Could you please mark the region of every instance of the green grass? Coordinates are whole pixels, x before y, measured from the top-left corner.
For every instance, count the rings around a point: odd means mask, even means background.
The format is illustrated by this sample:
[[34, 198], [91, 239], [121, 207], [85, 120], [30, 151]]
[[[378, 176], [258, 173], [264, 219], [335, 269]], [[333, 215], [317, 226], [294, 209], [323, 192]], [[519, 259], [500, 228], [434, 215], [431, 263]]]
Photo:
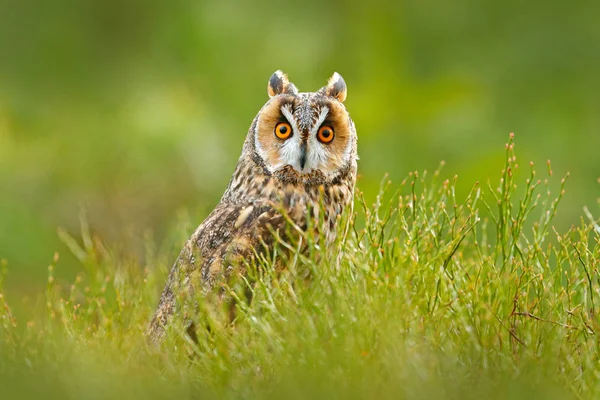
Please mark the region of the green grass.
[[[250, 304], [240, 301], [235, 324], [227, 324], [226, 311], [202, 306], [198, 318], [211, 329], [198, 330], [199, 344], [194, 344], [173, 325], [167, 342], [160, 348], [151, 348], [142, 337], [177, 249], [158, 250], [149, 239], [144, 263], [115, 257], [92, 235], [83, 219], [81, 239], [60, 235], [81, 262], [81, 272], [73, 283], [56, 282], [52, 274], [60, 265], [58, 254], [50, 266], [46, 292], [29, 308], [27, 318], [16, 321], [4, 296], [0, 298], [0, 398], [269, 398], [405, 398], [409, 399], [596, 398], [600, 395], [598, 344], [600, 293], [600, 230], [588, 211], [569, 232], [556, 232], [551, 224], [564, 190], [564, 178], [557, 195], [551, 195], [552, 175], [549, 164], [539, 179], [532, 165], [517, 166], [512, 135], [506, 147], [506, 161], [499, 184], [475, 184], [466, 199], [455, 198], [457, 178], [445, 179], [442, 171], [413, 173], [397, 187], [384, 180], [375, 204], [368, 205], [358, 191], [354, 211], [339, 222], [342, 228], [332, 249], [325, 251], [321, 239], [308, 234], [302, 236], [310, 251], [300, 254], [282, 242], [271, 258], [262, 260], [248, 278], [254, 296]], [[282, 257], [289, 269], [278, 276], [271, 266]], [[232, 297], [245, 288], [245, 280], [227, 289]], [[190, 231], [190, 223], [177, 232], [181, 244]]]

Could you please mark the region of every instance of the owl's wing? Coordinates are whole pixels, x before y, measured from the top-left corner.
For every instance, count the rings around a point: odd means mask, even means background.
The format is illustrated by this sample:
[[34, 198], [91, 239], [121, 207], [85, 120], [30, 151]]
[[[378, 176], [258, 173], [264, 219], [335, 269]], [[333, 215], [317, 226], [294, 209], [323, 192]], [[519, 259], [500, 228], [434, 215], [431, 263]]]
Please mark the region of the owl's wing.
[[[221, 278], [229, 275], [242, 260], [252, 259], [256, 253], [260, 253], [272, 245], [274, 240], [273, 230], [277, 231], [282, 237], [285, 233], [286, 220], [275, 206], [265, 202], [255, 202], [243, 204], [219, 204], [194, 233], [185, 245], [171, 270], [156, 312], [147, 331], [152, 342], [158, 343], [164, 338], [166, 326], [173, 313], [187, 310], [177, 310], [177, 295], [183, 293], [186, 297], [193, 298], [198, 287], [209, 289]], [[189, 321], [189, 317], [182, 315], [184, 319]]]

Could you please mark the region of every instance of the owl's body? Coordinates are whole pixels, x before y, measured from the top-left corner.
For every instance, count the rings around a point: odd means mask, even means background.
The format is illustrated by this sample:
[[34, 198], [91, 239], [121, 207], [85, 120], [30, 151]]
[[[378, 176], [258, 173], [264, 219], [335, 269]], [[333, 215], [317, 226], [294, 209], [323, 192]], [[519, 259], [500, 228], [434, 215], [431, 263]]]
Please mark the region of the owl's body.
[[357, 167], [356, 133], [354, 125], [342, 103], [346, 96], [346, 86], [340, 75], [334, 74], [327, 85], [317, 92], [298, 93], [294, 85], [288, 81], [286, 75], [278, 71], [271, 77], [268, 88], [270, 99], [259, 112], [249, 129], [238, 164], [226, 190], [219, 203], [213, 211], [197, 229], [184, 247], [171, 271], [157, 310], [148, 330], [152, 342], [160, 342], [165, 334], [165, 328], [177, 307], [176, 295], [183, 289], [189, 294], [196, 292], [198, 283], [206, 289], [212, 288], [219, 279], [227, 278], [233, 273], [243, 273], [240, 264], [270, 249], [278, 236], [285, 237], [288, 224], [284, 215], [302, 229], [306, 229], [309, 210], [319, 210], [323, 215], [324, 226], [315, 228], [330, 241], [335, 236], [337, 216], [352, 203]]

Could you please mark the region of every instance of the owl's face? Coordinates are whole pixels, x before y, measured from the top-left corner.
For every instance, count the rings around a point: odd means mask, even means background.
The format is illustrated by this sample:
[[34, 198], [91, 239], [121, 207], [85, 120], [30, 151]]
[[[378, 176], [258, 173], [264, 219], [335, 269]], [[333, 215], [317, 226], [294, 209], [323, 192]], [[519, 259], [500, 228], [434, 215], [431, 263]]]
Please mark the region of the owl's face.
[[336, 73], [330, 78], [328, 85], [316, 92], [300, 93], [281, 71], [276, 71], [269, 81], [268, 90], [270, 99], [259, 112], [254, 129], [254, 145], [256, 153], [270, 173], [285, 180], [304, 181], [312, 180], [323, 181], [334, 179], [339, 172], [351, 167], [356, 161], [356, 134], [354, 125], [342, 103], [346, 97], [346, 85], [342, 77]]

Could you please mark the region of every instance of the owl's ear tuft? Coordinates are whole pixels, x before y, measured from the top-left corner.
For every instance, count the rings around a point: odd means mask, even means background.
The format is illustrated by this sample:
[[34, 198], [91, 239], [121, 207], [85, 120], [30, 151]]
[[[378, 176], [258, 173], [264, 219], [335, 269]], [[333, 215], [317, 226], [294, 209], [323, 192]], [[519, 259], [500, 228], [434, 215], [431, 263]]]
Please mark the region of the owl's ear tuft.
[[327, 86], [322, 89], [323, 93], [327, 96], [334, 97], [340, 102], [344, 102], [347, 96], [347, 87], [345, 82], [341, 75], [334, 71], [334, 74], [329, 78]]
[[288, 78], [286, 74], [280, 70], [276, 70], [270, 78], [268, 84], [268, 93], [269, 97], [273, 97], [280, 94], [297, 94], [297, 89], [293, 83], [289, 82]]

